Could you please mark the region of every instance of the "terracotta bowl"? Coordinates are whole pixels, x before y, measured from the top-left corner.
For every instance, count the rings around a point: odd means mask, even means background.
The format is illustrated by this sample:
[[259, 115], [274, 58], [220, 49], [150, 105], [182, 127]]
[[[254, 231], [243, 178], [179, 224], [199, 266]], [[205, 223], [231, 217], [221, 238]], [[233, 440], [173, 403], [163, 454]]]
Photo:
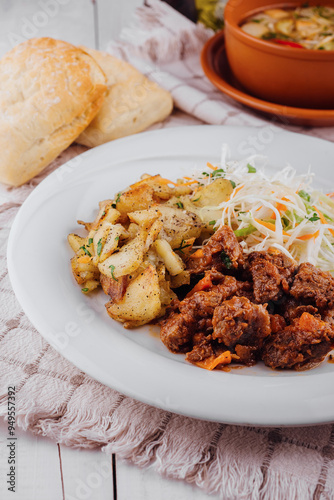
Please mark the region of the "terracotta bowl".
[[[271, 3], [267, 0], [229, 0], [225, 9], [225, 35], [226, 51], [229, 64], [234, 76], [248, 92], [257, 97], [275, 103], [298, 107], [316, 109], [334, 109], [334, 51], [320, 51], [283, 46], [256, 38], [242, 31], [240, 26], [248, 17], [267, 9], [274, 8], [296, 7], [301, 5], [301, 1], [289, 1], [281, 3]], [[324, 0], [320, 5], [334, 7], [334, 0]], [[311, 1], [310, 5], [319, 5], [319, 0]]]

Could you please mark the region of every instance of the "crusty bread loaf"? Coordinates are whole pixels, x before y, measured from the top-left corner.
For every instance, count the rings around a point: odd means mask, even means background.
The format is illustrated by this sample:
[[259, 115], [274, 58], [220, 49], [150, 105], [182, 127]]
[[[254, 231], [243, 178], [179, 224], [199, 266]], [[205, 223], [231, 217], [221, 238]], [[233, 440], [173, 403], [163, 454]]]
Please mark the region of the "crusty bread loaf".
[[98, 63], [106, 75], [108, 89], [106, 97], [100, 110], [92, 122], [79, 137], [75, 142], [91, 147], [99, 145], [112, 140], [142, 131], [154, 123], [161, 121], [171, 113], [173, 106], [173, 102], [170, 93], [160, 87], [156, 83], [152, 82], [133, 67], [127, 63], [118, 59], [107, 53], [84, 48]]
[[104, 73], [94, 59], [82, 50], [68, 43], [48, 38], [40, 38], [26, 41], [11, 50], [0, 62], [0, 181], [15, 186], [21, 185], [36, 175], [73, 142], [76, 138], [87, 126], [101, 107], [106, 91], [106, 79]]

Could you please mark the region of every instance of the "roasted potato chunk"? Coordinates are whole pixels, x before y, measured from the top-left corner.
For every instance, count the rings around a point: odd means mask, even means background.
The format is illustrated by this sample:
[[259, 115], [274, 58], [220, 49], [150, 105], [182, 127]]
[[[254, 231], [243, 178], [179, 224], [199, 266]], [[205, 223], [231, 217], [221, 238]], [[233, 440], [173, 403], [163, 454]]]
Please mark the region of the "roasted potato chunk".
[[183, 240], [191, 238], [199, 238], [203, 225], [198, 216], [195, 214], [189, 211], [165, 205], [160, 205], [159, 209], [162, 215], [160, 219], [163, 224], [163, 228], [160, 233], [160, 238], [166, 240], [172, 248], [176, 248], [180, 246]]
[[115, 279], [134, 272], [140, 265], [143, 260], [144, 252], [144, 247], [145, 237], [143, 233], [139, 233], [135, 238], [121, 247], [120, 252], [114, 253], [103, 262], [98, 264], [98, 267], [101, 273], [107, 276], [111, 276]]
[[134, 328], [146, 324], [158, 316], [161, 308], [160, 289], [158, 276], [154, 266], [149, 265], [143, 272], [130, 282], [122, 299], [117, 302], [110, 302], [106, 304], [106, 308], [109, 315], [114, 319], [123, 323], [125, 328]]

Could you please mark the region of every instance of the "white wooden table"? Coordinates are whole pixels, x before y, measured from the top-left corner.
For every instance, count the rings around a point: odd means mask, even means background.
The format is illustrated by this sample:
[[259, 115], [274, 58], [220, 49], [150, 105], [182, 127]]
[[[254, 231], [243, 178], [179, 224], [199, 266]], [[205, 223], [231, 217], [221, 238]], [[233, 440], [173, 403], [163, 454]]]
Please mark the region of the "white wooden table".
[[[138, 500], [203, 500], [209, 497], [198, 489], [181, 481], [173, 481], [162, 477], [150, 469], [140, 469], [124, 462], [114, 455], [110, 457], [98, 450], [75, 450], [56, 443], [47, 438], [38, 437], [17, 429], [17, 493], [8, 492], [6, 484], [6, 475], [8, 471], [6, 445], [7, 435], [7, 424], [0, 419], [0, 498], [20, 500]], [[63, 0], [0, 0], [0, 57], [14, 46], [28, 38], [46, 36], [62, 39], [75, 44], [104, 49], [108, 40], [117, 37], [121, 29], [128, 21], [135, 7], [142, 4], [142, 0]], [[210, 496], [211, 499], [219, 498]]]

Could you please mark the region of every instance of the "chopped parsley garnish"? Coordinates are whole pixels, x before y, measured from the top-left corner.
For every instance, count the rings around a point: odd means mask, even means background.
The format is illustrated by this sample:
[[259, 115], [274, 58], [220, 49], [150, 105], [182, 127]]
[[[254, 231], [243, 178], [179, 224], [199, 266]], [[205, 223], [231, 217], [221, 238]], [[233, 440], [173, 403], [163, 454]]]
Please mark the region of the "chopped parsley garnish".
[[202, 197], [200, 196], [194, 200], [191, 201], [195, 202], [200, 201], [198, 200]]
[[314, 212], [312, 216], [310, 217], [308, 217], [308, 219], [310, 222], [314, 222], [318, 220], [320, 220], [320, 218], [317, 213]]
[[311, 197], [310, 196], [306, 191], [302, 190], [300, 190], [299, 192], [298, 190], [298, 195], [303, 199], [308, 202], [310, 202]]
[[222, 262], [227, 269], [230, 269], [232, 266], [232, 262], [230, 258], [225, 251], [222, 251], [220, 255], [221, 259]]
[[234, 181], [230, 180], [231, 186], [232, 184], [233, 190], [236, 186], [236, 183]]
[[111, 277], [112, 275], [113, 280], [118, 281], [118, 280], [114, 275], [115, 266], [114, 265], [110, 265], [109, 267], [111, 272]]
[[210, 220], [208, 224], [211, 225], [215, 225], [216, 224], [216, 220], [211, 220], [211, 222]]
[[100, 238], [97, 244], [97, 255], [99, 256], [101, 255], [102, 247], [102, 238]]
[[218, 169], [212, 172], [211, 176], [214, 177], [222, 177], [225, 173], [224, 169], [220, 168], [221, 169]]
[[115, 239], [115, 241], [119, 241], [120, 237], [118, 236], [116, 236]]
[[204, 176], [208, 177], [209, 175], [210, 174], [206, 172], [202, 172], [202, 176]]
[[88, 292], [89, 290], [89, 288], [82, 288], [82, 290], [81, 288], [82, 292]]
[[88, 241], [88, 245], [91, 245], [93, 242], [93, 238], [89, 238]]
[[248, 173], [256, 173], [257, 171], [257, 169], [250, 164], [248, 162], [247, 166], [248, 170]]
[[192, 246], [191, 244], [187, 244], [185, 240], [182, 240], [181, 245], [177, 248], [174, 249], [174, 251], [178, 251], [182, 253], [184, 253], [183, 251], [184, 249]]
[[175, 204], [179, 207], [177, 208], [183, 209], [184, 207], [183, 203], [180, 201], [179, 201]]
[[91, 257], [91, 253], [89, 251], [85, 246], [81, 246], [80, 249], [82, 249], [86, 255], [89, 255], [87, 256]]
[[277, 34], [273, 32], [270, 32], [263, 34], [261, 38], [264, 40], [271, 40], [277, 38]]
[[116, 200], [116, 204], [117, 203], [120, 201], [121, 193], [118, 193]]

